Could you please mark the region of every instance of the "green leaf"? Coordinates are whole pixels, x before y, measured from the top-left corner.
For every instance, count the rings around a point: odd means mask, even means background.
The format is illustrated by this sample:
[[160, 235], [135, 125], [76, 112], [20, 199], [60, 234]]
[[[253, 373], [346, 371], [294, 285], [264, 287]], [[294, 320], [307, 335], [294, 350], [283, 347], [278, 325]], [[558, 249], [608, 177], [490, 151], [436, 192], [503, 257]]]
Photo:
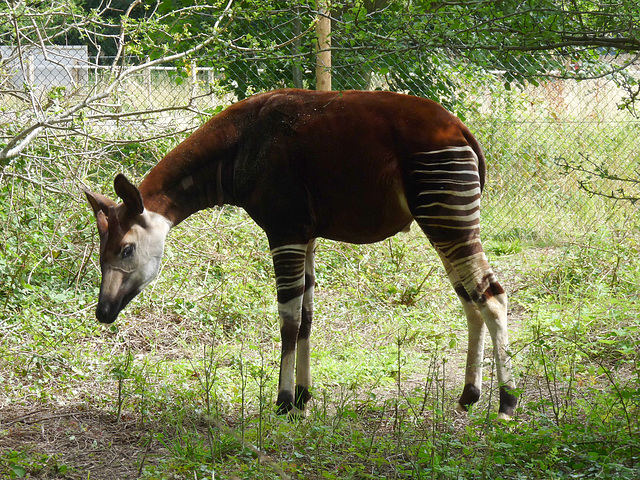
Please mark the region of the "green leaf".
[[14, 474], [17, 478], [25, 478], [27, 472], [25, 468], [21, 466], [17, 465], [13, 465], [15, 466], [11, 466], [11, 469]]

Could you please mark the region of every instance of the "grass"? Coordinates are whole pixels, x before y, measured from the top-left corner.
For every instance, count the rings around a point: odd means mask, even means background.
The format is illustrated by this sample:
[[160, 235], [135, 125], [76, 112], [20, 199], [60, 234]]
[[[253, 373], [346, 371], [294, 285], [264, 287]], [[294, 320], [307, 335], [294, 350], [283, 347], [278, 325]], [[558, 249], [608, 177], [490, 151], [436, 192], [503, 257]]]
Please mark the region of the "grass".
[[492, 479], [639, 478], [640, 464], [640, 301], [640, 241], [636, 206], [588, 196], [577, 187], [576, 171], [561, 176], [553, 156], [587, 138], [606, 138], [602, 152], [589, 144], [582, 149], [612, 160], [625, 157], [624, 138], [635, 135], [635, 125], [622, 124], [603, 136], [595, 123], [586, 134], [562, 122], [548, 132], [515, 122], [521, 114], [513, 105], [499, 113], [503, 121], [475, 125], [491, 157], [483, 218], [486, 252], [509, 296], [511, 346], [521, 401], [513, 423], [496, 423], [497, 391], [488, 347], [482, 400], [467, 416], [454, 415], [453, 406], [463, 384], [466, 327], [461, 308], [432, 249], [417, 228], [376, 245], [360, 246], [321, 241], [318, 248], [316, 314], [312, 336], [313, 399], [306, 420], [289, 421], [274, 414], [280, 347], [273, 272], [265, 236], [241, 210], [227, 207], [204, 212], [187, 220], [171, 233], [160, 277], [127, 307], [114, 326], [100, 326], [93, 315], [100, 281], [94, 220], [77, 186], [84, 181], [109, 193], [114, 172], [125, 170], [138, 179], [174, 144], [174, 139], [138, 144], [84, 144], [70, 137], [48, 136], [2, 170], [0, 189], [0, 353], [0, 478], [142, 479]]
[[[370, 247], [321, 242], [318, 255], [318, 291], [313, 353], [314, 397], [307, 420], [292, 423], [274, 415], [279, 349], [275, 295], [267, 245], [260, 231], [238, 210], [227, 208], [193, 217], [172, 233], [161, 278], [132, 303], [114, 326], [97, 326], [92, 311], [99, 276], [89, 256], [83, 282], [61, 291], [32, 281], [2, 309], [0, 473], [8, 478], [319, 478], [637, 478], [639, 448], [640, 388], [637, 236], [595, 236], [573, 244], [533, 248], [523, 240], [508, 249], [503, 238], [488, 241], [491, 260], [510, 293], [512, 344], [522, 403], [512, 424], [494, 422], [497, 401], [489, 356], [484, 397], [467, 417], [455, 416], [452, 407], [462, 384], [465, 331], [461, 310], [431, 249], [417, 230]], [[90, 235], [92, 221], [87, 210], [80, 233]], [[105, 459], [123, 456], [116, 468]]]

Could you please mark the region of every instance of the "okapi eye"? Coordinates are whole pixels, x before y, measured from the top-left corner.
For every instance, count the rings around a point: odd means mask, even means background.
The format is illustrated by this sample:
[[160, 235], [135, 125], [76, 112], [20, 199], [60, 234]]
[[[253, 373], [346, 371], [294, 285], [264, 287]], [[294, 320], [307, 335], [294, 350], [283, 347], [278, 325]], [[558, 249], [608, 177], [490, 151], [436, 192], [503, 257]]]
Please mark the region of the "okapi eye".
[[123, 247], [122, 252], [122, 256], [123, 258], [127, 258], [132, 256], [134, 252], [134, 246], [132, 245], [127, 245]]

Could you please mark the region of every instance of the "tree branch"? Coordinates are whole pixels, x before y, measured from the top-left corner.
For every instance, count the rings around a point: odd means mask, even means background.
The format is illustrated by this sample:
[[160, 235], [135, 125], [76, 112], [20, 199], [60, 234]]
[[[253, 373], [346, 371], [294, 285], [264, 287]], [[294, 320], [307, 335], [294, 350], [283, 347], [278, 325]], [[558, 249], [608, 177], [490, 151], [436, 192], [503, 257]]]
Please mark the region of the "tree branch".
[[[121, 70], [111, 81], [102, 92], [86, 98], [61, 113], [47, 117], [44, 112], [39, 111], [36, 101], [32, 93], [32, 107], [38, 121], [15, 135], [4, 148], [0, 149], [0, 165], [6, 165], [8, 161], [20, 155], [28, 146], [46, 128], [73, 120], [77, 113], [105, 98], [109, 97], [114, 91], [125, 79], [142, 70], [161, 64], [181, 59], [190, 56], [206, 47], [218, 39], [217, 35], [221, 31], [219, 27], [222, 20], [230, 10], [234, 0], [228, 0], [227, 4], [215, 23], [213, 33], [205, 40], [191, 48], [181, 52], [152, 60]], [[125, 45], [125, 37], [126, 23], [123, 19], [120, 40], [120, 44], [117, 56], [121, 56]], [[142, 0], [135, 0], [127, 10], [127, 17], [132, 10]], [[17, 21], [14, 14], [14, 22], [16, 29], [16, 35], [19, 36]], [[19, 51], [20, 62], [23, 56]]]

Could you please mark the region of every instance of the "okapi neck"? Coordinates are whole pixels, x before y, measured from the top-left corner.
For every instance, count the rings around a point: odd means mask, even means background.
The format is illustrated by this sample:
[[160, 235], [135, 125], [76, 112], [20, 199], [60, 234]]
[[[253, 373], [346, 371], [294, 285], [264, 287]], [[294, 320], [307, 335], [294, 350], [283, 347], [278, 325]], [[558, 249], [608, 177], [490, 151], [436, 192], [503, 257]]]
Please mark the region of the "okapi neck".
[[146, 209], [159, 214], [168, 219], [174, 226], [196, 212], [207, 208], [229, 204], [233, 204], [233, 167], [232, 162], [217, 161], [195, 171], [172, 172], [156, 167], [150, 171], [139, 187]]

